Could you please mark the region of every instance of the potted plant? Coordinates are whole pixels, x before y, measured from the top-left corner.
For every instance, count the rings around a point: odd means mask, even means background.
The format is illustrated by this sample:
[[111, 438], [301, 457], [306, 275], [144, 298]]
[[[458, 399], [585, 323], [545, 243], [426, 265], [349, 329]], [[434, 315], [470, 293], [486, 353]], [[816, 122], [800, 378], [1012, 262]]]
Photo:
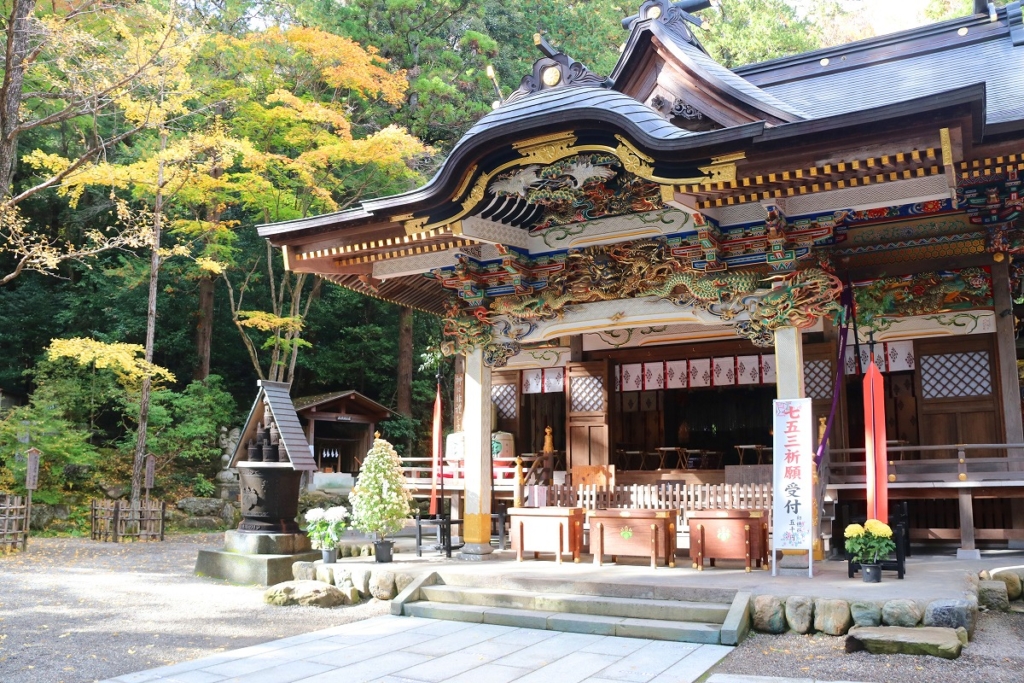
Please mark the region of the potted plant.
[[341, 535], [348, 528], [349, 511], [343, 506], [335, 506], [325, 510], [321, 508], [312, 508], [305, 513], [305, 519], [307, 523], [306, 531], [311, 540], [312, 548], [322, 550], [324, 564], [337, 562], [337, 553]]
[[391, 444], [375, 433], [375, 440], [362, 465], [358, 479], [349, 499], [352, 506], [354, 526], [362, 532], [375, 534], [375, 556], [377, 562], [391, 562], [393, 542], [386, 537], [400, 530], [411, 513], [410, 505], [411, 497], [402, 469], [400, 458]]
[[851, 555], [853, 561], [860, 564], [863, 576], [863, 581], [876, 583], [881, 581], [881, 565], [879, 559], [883, 559], [896, 549], [892, 529], [886, 524], [876, 519], [868, 519], [863, 526], [859, 524], [850, 524], [844, 531], [846, 549]]

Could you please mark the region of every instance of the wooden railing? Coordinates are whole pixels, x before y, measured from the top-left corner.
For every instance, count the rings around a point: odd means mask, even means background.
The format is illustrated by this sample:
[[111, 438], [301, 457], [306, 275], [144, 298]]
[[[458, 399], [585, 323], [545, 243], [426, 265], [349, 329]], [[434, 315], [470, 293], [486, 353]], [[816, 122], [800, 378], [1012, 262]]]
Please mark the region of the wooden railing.
[[[403, 473], [410, 488], [414, 490], [430, 489], [432, 480], [432, 457], [402, 457]], [[516, 480], [516, 467], [514, 461], [510, 461], [508, 466], [493, 467], [493, 488], [513, 490]], [[464, 486], [465, 470], [464, 466], [450, 466], [446, 461], [443, 471], [443, 477], [445, 486], [461, 490]], [[533, 466], [535, 462], [542, 459], [540, 455], [532, 454], [526, 454], [522, 456], [524, 471]]]
[[164, 518], [166, 514], [166, 503], [155, 501], [140, 502], [138, 507], [133, 509], [130, 503], [126, 501], [93, 500], [90, 507], [91, 529], [91, 539], [118, 543], [124, 539], [131, 539], [164, 541]]
[[[967, 457], [971, 452], [1024, 449], [1024, 444], [951, 444], [928, 446], [895, 446], [887, 448], [888, 458], [887, 465], [889, 482], [894, 484], [924, 482], [947, 483], [952, 486], [971, 481], [989, 481], [995, 483], [1001, 481], [1024, 480], [1024, 460], [1005, 457]], [[836, 462], [834, 458], [830, 464], [829, 484], [833, 485], [854, 484], [864, 484], [866, 480], [864, 461], [852, 462]], [[957, 452], [957, 458], [903, 459], [905, 454], [912, 453], [941, 452]], [[864, 455], [865, 448], [853, 449], [832, 449], [833, 455]]]
[[700, 510], [737, 509], [763, 509], [770, 510], [772, 501], [772, 486], [767, 484], [719, 484], [677, 484], [652, 485], [621, 485], [609, 488], [585, 485], [576, 487], [553, 485], [548, 488], [548, 505], [569, 507], [582, 507], [588, 509], [613, 508], [663, 509], [680, 509], [684, 517], [686, 512]]
[[0, 495], [0, 550], [7, 552], [25, 548], [28, 532], [29, 524], [26, 501], [22, 496]]

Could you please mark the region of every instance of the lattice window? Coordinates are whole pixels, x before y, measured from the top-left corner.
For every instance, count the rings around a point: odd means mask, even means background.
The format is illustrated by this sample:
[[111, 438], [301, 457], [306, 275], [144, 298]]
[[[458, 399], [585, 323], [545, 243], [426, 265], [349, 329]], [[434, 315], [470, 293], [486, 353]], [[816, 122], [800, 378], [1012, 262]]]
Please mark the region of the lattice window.
[[492, 385], [491, 392], [491, 398], [496, 407], [498, 416], [501, 419], [515, 420], [517, 414], [516, 393], [516, 385], [512, 384], [503, 384], [501, 385]]
[[833, 395], [833, 374], [831, 362], [827, 360], [810, 360], [804, 362], [804, 379], [806, 396], [813, 399], [831, 399]]
[[992, 394], [991, 364], [988, 351], [973, 351], [968, 352], [923, 356], [919, 358], [921, 375], [922, 398], [929, 399], [987, 396]]
[[603, 382], [601, 377], [589, 376], [577, 376], [571, 378], [571, 402], [570, 411], [575, 412], [601, 412], [605, 409], [603, 393]]

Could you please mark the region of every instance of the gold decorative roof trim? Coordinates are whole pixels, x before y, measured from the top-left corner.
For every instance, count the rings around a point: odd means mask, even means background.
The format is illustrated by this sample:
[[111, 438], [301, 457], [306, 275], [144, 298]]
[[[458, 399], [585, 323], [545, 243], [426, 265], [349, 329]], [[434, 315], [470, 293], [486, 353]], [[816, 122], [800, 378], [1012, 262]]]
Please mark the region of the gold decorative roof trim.
[[[822, 176], [879, 169], [884, 172], [874, 174], [874, 182], [885, 182], [886, 171], [894, 166], [909, 163], [926, 163], [940, 160], [941, 150], [934, 148], [919, 150], [839, 162], [817, 166], [743, 177], [723, 178], [679, 188], [680, 193], [697, 194], [712, 192], [724, 192], [766, 184], [809, 181]], [[749, 195], [701, 201], [700, 208], [708, 208], [804, 194], [808, 191], [820, 191], [822, 184], [817, 184], [818, 189], [804, 190], [793, 187], [757, 192]], [[919, 168], [888, 172], [890, 180], [908, 179], [933, 174], [938, 171], [929, 168], [925, 171]], [[871, 184], [872, 180], [866, 177], [829, 180], [833, 189]], [[720, 157], [714, 161], [728, 162], [730, 157]]]
[[399, 237], [385, 238], [356, 245], [347, 245], [312, 251], [299, 253], [295, 255], [296, 260], [306, 260], [357, 253], [369, 250], [395, 246], [408, 245], [415, 242], [435, 237], [440, 237], [449, 234], [445, 229], [433, 229]]
[[345, 266], [376, 262], [391, 259], [449, 250], [475, 244], [472, 240], [460, 239], [447, 242], [412, 246], [389, 252], [379, 252], [346, 259], [338, 259], [334, 262], [336, 266]]
[[[922, 167], [867, 176], [834, 180], [782, 189], [766, 190], [749, 194], [699, 201], [698, 208], [705, 209], [797, 196], [806, 194], [865, 186], [880, 183], [924, 177], [931, 175], [939, 175], [943, 173], [942, 167]], [[722, 183], [718, 189], [725, 189]]]

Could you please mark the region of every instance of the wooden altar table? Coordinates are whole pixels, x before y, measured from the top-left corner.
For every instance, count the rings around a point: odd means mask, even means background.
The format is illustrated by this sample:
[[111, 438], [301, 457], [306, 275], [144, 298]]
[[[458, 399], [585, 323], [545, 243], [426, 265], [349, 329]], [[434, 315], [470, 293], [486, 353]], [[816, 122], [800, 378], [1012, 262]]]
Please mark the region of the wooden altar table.
[[650, 556], [651, 568], [656, 568], [659, 557], [669, 567], [675, 567], [676, 537], [676, 521], [680, 513], [678, 509], [653, 510], [649, 509], [603, 509], [587, 512], [590, 525], [590, 549], [594, 556], [594, 563], [601, 566], [605, 554], [612, 555], [613, 563], [617, 555], [632, 556]]
[[687, 516], [690, 535], [690, 555], [694, 568], [702, 572], [705, 558], [710, 559], [710, 565], [714, 568], [716, 559], [727, 559], [744, 560], [746, 572], [751, 572], [752, 561], [762, 569], [768, 570], [768, 517], [764, 510], [709, 510], [689, 512]]
[[522, 561], [524, 552], [533, 552], [536, 560], [540, 553], [555, 553], [556, 562], [562, 563], [562, 553], [571, 553], [574, 562], [578, 563], [582, 546], [584, 514], [583, 508], [574, 507], [539, 507], [537, 508], [508, 508], [507, 513], [511, 523], [511, 532], [512, 546], [516, 551], [517, 561]]

